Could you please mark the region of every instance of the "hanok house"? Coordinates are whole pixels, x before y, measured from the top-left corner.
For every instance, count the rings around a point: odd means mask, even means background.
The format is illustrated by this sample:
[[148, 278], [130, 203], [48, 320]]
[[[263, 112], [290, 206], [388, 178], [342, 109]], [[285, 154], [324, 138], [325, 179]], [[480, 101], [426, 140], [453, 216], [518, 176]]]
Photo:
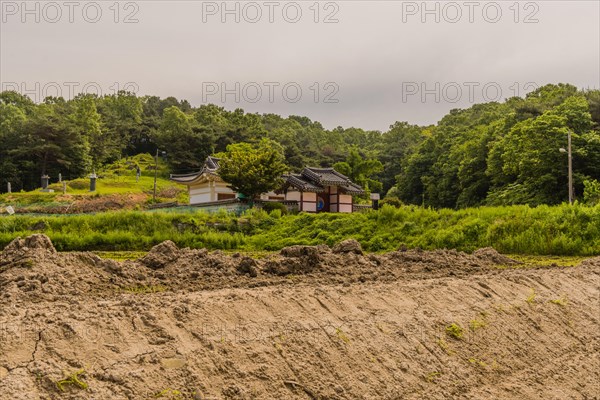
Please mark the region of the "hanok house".
[[336, 212], [351, 213], [353, 210], [353, 195], [361, 195], [365, 193], [363, 189], [358, 185], [354, 183], [347, 177], [332, 168], [313, 168], [305, 167], [300, 174], [294, 174], [284, 175], [285, 182], [283, 188], [285, 195], [285, 199], [289, 201], [297, 201], [299, 210], [309, 212]]
[[[361, 195], [365, 193], [361, 187], [353, 182], [347, 177], [331, 168], [310, 168], [306, 167], [300, 174], [289, 174], [283, 176], [284, 183], [281, 189], [276, 192], [266, 193], [260, 196], [260, 202], [279, 201], [305, 212], [338, 212], [351, 213], [353, 209], [353, 195]], [[222, 180], [218, 173], [219, 165], [219, 159], [214, 157], [208, 157], [202, 169], [196, 173], [181, 175], [170, 175], [173, 181], [188, 186], [190, 204], [200, 206], [223, 206], [238, 202], [240, 196], [229, 187], [228, 183]]]
[[199, 172], [195, 173], [180, 175], [171, 174], [171, 179], [175, 182], [188, 186], [189, 197], [191, 205], [209, 203], [221, 201], [234, 200], [237, 198], [236, 193], [220, 177], [217, 172], [219, 165], [219, 159], [214, 157], [209, 156], [206, 160], [202, 168]]

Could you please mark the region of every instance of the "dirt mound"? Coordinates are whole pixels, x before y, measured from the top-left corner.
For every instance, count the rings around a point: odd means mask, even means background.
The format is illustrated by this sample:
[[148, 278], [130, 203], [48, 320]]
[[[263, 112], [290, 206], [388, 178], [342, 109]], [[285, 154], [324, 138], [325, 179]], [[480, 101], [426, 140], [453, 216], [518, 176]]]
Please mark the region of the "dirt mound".
[[[0, 288], [0, 296], [8, 297], [8, 293], [5, 289], [4, 284], [10, 274], [5, 272], [11, 270], [27, 270], [46, 260], [50, 261], [56, 258], [57, 253], [52, 243], [48, 237], [42, 234], [36, 234], [23, 239], [19, 237], [9, 243], [0, 254]], [[31, 276], [33, 280], [30, 282], [24, 275], [20, 275], [14, 280], [20, 288], [27, 291], [32, 290], [39, 286], [47, 280], [44, 274], [36, 273], [26, 274]]]
[[148, 268], [138, 264], [125, 268], [122, 264], [112, 260], [103, 259], [92, 253], [57, 253], [49, 238], [42, 234], [35, 234], [24, 239], [18, 238], [12, 241], [0, 254], [0, 296], [14, 305], [31, 301], [54, 300], [76, 295], [107, 296], [123, 287], [135, 286], [147, 281], [147, 277], [145, 273]]
[[473, 252], [473, 256], [486, 261], [490, 263], [501, 265], [513, 265], [521, 263], [499, 253], [494, 249], [490, 247], [479, 249]]
[[594, 398], [598, 396], [600, 333], [600, 317], [597, 312], [600, 280], [600, 258], [587, 260], [579, 268], [509, 269], [496, 268], [510, 262], [490, 249], [474, 252], [405, 250], [381, 255], [364, 254], [352, 241], [331, 249], [326, 246], [292, 246], [262, 260], [202, 250], [180, 249], [171, 242], [162, 243], [138, 261], [117, 262], [103, 259], [91, 253], [56, 253], [49, 240], [42, 235], [13, 241], [0, 256], [0, 397], [10, 399], [206, 399], [490, 399], [535, 399]]
[[35, 234], [23, 239], [19, 237], [10, 242], [4, 249], [1, 255], [3, 259], [10, 259], [8, 258], [30, 253], [35, 254], [39, 254], [37, 251], [53, 253], [57, 253], [50, 239], [46, 235], [40, 234]]
[[498, 264], [505, 265], [515, 262], [489, 249], [473, 255], [451, 250], [441, 250], [429, 252], [418, 250], [392, 252], [384, 255], [364, 254], [358, 242], [351, 240], [341, 242], [332, 249], [325, 245], [313, 246], [290, 246], [264, 259], [255, 260], [237, 255], [226, 255], [219, 251], [210, 253], [205, 249], [180, 249], [170, 240], [153, 247], [148, 254], [136, 261], [127, 261], [123, 263], [102, 259], [92, 253], [75, 253], [57, 254], [49, 239], [44, 235], [38, 234], [25, 239], [17, 239], [9, 244], [0, 257], [0, 268], [6, 270], [0, 278], [0, 288], [4, 297], [16, 300], [20, 297], [29, 299], [40, 298], [53, 299], [65, 295], [84, 294], [103, 297], [119, 291], [142, 291], [149, 287], [175, 292], [233, 288], [249, 288], [275, 285], [316, 284], [348, 284], [368, 282], [389, 282], [401, 279], [418, 279], [479, 273], [485, 268], [490, 273], [499, 272], [494, 267]]
[[591, 258], [583, 261], [581, 264], [581, 266], [586, 267], [600, 267], [600, 257], [594, 257], [596, 258]]
[[157, 269], [165, 267], [168, 264], [177, 260], [179, 256], [179, 250], [175, 243], [169, 240], [162, 243], [153, 247], [147, 255], [140, 259], [140, 262], [146, 266], [153, 269]]
[[[93, 213], [128, 209], [126, 210], [131, 210], [135, 209], [147, 201], [150, 195], [142, 193], [133, 193], [129, 194], [115, 194], [98, 196], [82, 195], [73, 195], [69, 194], [56, 196], [55, 202], [60, 204], [37, 204], [15, 208], [16, 213], [38, 214], [70, 214]], [[36, 230], [44, 230], [45, 226], [39, 225]]]
[[341, 242], [335, 245], [332, 249], [334, 253], [346, 253], [363, 254], [361, 246], [359, 242], [353, 239], [349, 239]]
[[280, 257], [271, 257], [264, 265], [264, 272], [282, 276], [293, 274], [306, 274], [315, 271], [324, 261], [324, 255], [331, 252], [328, 246], [292, 246], [280, 250]]
[[454, 250], [444, 250], [424, 251], [420, 249], [414, 249], [412, 250], [402, 250], [386, 254], [382, 256], [383, 260], [389, 262], [402, 265], [404, 272], [415, 277], [420, 274], [427, 273], [427, 277], [436, 276], [457, 276], [481, 272], [482, 270], [492, 268], [495, 272], [497, 269], [492, 267], [502, 266], [510, 264], [517, 264], [518, 262], [507, 257], [500, 255], [493, 249], [483, 249], [470, 254]]

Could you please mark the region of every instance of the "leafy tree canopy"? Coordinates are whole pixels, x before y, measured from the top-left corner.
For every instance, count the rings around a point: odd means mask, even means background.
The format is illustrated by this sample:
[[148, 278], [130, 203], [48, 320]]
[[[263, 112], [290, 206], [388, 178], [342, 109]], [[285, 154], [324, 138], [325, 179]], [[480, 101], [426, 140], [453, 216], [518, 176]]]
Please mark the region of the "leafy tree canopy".
[[255, 199], [261, 194], [277, 189], [282, 183], [282, 176], [287, 170], [283, 153], [283, 148], [276, 142], [265, 138], [256, 144], [244, 143], [229, 144], [226, 151], [220, 154], [220, 166], [219, 173], [223, 180], [229, 183], [233, 190], [246, 196], [251, 199]]
[[372, 131], [354, 127], [328, 129], [307, 117], [248, 113], [240, 109], [230, 110], [211, 104], [193, 107], [189, 102], [171, 97], [143, 96], [122, 92], [104, 96], [80, 95], [71, 100], [48, 98], [39, 104], [16, 92], [0, 92], [0, 192], [6, 191], [6, 182], [11, 182], [13, 190], [31, 190], [40, 186], [40, 176], [46, 172], [55, 182], [60, 172], [65, 179], [78, 178], [122, 158], [142, 153], [154, 154], [157, 148], [166, 152], [171, 173], [186, 173], [198, 171], [207, 155], [224, 152], [232, 145], [254, 142], [253, 148], [265, 138], [278, 144], [277, 148], [282, 151], [287, 170], [298, 171], [306, 166], [335, 167], [372, 191], [391, 192], [405, 204], [416, 204], [440, 208], [459, 208], [483, 205], [526, 204], [556, 204], [567, 200], [567, 157], [557, 150], [565, 146], [569, 132], [573, 139], [573, 161], [576, 199], [584, 199], [584, 182], [600, 181], [600, 90], [580, 90], [569, 84], [551, 84], [539, 88], [523, 97], [513, 97], [502, 103], [493, 102], [452, 110], [435, 125], [424, 127], [396, 121], [386, 132]]

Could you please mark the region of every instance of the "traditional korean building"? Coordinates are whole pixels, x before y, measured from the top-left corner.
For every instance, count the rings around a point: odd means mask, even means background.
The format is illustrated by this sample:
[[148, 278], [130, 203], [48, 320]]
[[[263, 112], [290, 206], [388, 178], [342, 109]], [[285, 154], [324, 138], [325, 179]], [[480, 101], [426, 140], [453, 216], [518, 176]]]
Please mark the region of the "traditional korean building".
[[199, 204], [230, 200], [236, 199], [236, 193], [220, 177], [217, 172], [219, 165], [219, 159], [214, 157], [208, 157], [205, 162], [202, 168], [199, 172], [195, 173], [180, 175], [171, 174], [171, 180], [187, 186], [189, 194], [190, 204], [194, 205]]
[[358, 185], [354, 183], [347, 177], [332, 168], [315, 168], [305, 167], [300, 174], [294, 174], [284, 175], [285, 182], [283, 188], [286, 200], [294, 200], [298, 202], [299, 210], [309, 212], [338, 212], [351, 213], [353, 210], [353, 195], [361, 195], [365, 193], [363, 189]]
[[[285, 202], [288, 206], [293, 204], [299, 211], [312, 212], [336, 212], [351, 213], [353, 209], [353, 195], [361, 195], [365, 193], [361, 187], [342, 174], [331, 168], [315, 168], [305, 167], [300, 174], [288, 174], [283, 176], [284, 184], [279, 190], [261, 195], [260, 200], [264, 202], [277, 201]], [[171, 175], [172, 181], [188, 186], [190, 205], [207, 206], [214, 206], [230, 204], [239, 201], [240, 196], [229, 187], [228, 183], [222, 180], [218, 173], [219, 165], [219, 159], [214, 157], [208, 157], [202, 169], [196, 173], [181, 175]]]

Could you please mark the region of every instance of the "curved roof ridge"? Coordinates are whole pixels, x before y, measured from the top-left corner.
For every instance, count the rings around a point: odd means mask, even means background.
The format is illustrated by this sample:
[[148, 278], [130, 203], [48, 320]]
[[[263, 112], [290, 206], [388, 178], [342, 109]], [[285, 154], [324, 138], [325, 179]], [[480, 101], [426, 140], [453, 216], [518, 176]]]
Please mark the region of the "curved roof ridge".
[[336, 170], [332, 167], [313, 167], [307, 166], [306, 169], [309, 169], [315, 171], [334, 171]]
[[182, 178], [196, 176], [201, 174], [202, 170], [198, 171], [200, 172], [187, 173], [183, 174], [170, 174], [170, 178]]

